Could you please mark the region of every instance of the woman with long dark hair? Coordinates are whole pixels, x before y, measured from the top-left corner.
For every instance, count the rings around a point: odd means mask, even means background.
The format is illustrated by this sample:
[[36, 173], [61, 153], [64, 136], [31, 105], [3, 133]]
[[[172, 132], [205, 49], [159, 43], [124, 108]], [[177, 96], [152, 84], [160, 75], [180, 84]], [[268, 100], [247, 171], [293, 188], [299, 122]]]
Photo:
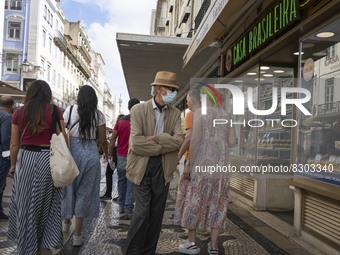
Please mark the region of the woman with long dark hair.
[[73, 237], [73, 246], [81, 246], [84, 241], [81, 235], [84, 218], [94, 218], [99, 216], [99, 199], [100, 185], [101, 167], [96, 139], [98, 139], [107, 159], [106, 123], [104, 114], [97, 109], [98, 100], [94, 89], [87, 85], [85, 85], [80, 88], [77, 99], [77, 105], [70, 106], [65, 110], [64, 115], [65, 123], [70, 129], [70, 149], [80, 173], [74, 181], [63, 190], [62, 212], [63, 224], [63, 231], [68, 233], [71, 223], [70, 219], [75, 215], [75, 229]]
[[[10, 172], [14, 174], [14, 180], [10, 208], [10, 215], [8, 233], [9, 238], [18, 241], [17, 250], [17, 255], [31, 255], [40, 254], [43, 250], [48, 249], [52, 250], [54, 254], [62, 247], [63, 243], [61, 217], [61, 188], [57, 188], [53, 184], [49, 162], [50, 144], [53, 129], [52, 124], [53, 105], [51, 105], [52, 97], [52, 93], [48, 84], [44, 81], [40, 80], [35, 80], [27, 90], [24, 106], [15, 112], [12, 119], [11, 140], [11, 167]], [[60, 120], [64, 120], [62, 114], [58, 107], [56, 107]], [[61, 121], [62, 131], [66, 138], [63, 122]], [[57, 126], [57, 133], [61, 132]]]

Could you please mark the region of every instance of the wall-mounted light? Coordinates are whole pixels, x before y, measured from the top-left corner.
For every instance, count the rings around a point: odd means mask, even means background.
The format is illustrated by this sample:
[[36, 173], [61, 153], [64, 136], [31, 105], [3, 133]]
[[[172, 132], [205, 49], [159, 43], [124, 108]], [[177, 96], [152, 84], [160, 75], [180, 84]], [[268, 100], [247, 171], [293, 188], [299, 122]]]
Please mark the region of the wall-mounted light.
[[24, 73], [30, 72], [29, 71], [30, 65], [27, 60], [26, 58], [21, 65], [22, 71]]

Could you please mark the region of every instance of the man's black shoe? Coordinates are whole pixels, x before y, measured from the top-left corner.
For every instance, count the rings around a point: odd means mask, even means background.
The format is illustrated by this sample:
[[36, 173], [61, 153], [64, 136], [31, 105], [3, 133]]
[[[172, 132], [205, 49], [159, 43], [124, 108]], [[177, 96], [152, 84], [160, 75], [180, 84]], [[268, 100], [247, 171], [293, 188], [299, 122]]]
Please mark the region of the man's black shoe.
[[0, 220], [5, 219], [9, 219], [8, 215], [6, 215], [6, 214], [2, 212], [1, 214], [0, 212]]
[[124, 218], [126, 220], [131, 220], [132, 216], [132, 213], [125, 213]]
[[109, 200], [111, 199], [111, 196], [106, 194], [104, 194], [104, 195], [100, 197], [100, 199]]

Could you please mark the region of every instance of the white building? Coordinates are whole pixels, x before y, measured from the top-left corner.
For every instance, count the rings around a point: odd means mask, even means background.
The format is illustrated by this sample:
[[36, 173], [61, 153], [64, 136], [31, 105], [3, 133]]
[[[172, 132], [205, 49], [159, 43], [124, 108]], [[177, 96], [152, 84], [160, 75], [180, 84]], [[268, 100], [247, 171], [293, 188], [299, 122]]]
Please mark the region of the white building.
[[104, 75], [105, 75], [104, 70], [105, 63], [101, 55], [101, 54], [100, 54], [93, 51], [90, 52], [92, 61], [91, 62], [91, 69], [90, 67], [91, 76], [89, 80], [89, 85], [90, 85], [95, 89], [98, 99], [98, 109], [103, 112], [104, 104], [104, 88], [105, 84]]
[[202, 5], [202, 1], [188, 0], [158, 0], [156, 10], [153, 10], [151, 26], [151, 35], [172, 36], [190, 38], [195, 30], [195, 22], [194, 18]]
[[104, 99], [103, 112], [105, 116], [106, 120], [106, 125], [108, 128], [112, 128], [114, 127], [116, 116], [115, 118], [116, 106], [115, 97], [114, 99], [106, 82], [104, 85]]

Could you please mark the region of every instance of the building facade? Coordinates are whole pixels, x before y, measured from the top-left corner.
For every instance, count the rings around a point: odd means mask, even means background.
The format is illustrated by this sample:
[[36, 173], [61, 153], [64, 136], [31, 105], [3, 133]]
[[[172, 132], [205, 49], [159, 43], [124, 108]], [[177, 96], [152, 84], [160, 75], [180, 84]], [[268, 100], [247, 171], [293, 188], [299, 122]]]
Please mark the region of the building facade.
[[153, 35], [168, 36], [172, 36], [190, 38], [193, 34], [195, 30], [195, 23], [194, 19], [195, 15], [195, 7], [199, 4], [194, 0], [162, 0], [157, 2], [157, 6], [153, 13], [154, 18], [152, 23], [151, 34]]
[[28, 30], [30, 10], [29, 6], [31, 2], [24, 2], [20, 0], [16, 1], [10, 0], [6, 0], [4, 4], [4, 18], [2, 21], [3, 27], [2, 39], [3, 37], [2, 46], [2, 65], [1, 80], [5, 81], [9, 84], [17, 88], [22, 88], [22, 72], [21, 65], [27, 58], [28, 34]]
[[[92, 85], [96, 90], [99, 102], [98, 107], [101, 111], [105, 111], [109, 122], [111, 126], [113, 115], [109, 107], [113, 107], [113, 102], [112, 97], [105, 82], [105, 78], [103, 70], [104, 63], [103, 59], [99, 53], [94, 53], [92, 57], [90, 41], [80, 22], [71, 22], [66, 19], [60, 5], [60, 0], [6, 0], [4, 5], [1, 5], [0, 12], [4, 13], [3, 18], [0, 22], [1, 32], [0, 48], [1, 50], [1, 80], [21, 90], [26, 91], [31, 82], [37, 79], [44, 79], [50, 84], [53, 96], [54, 103], [64, 109], [69, 105], [76, 103], [76, 98], [80, 86], [87, 84]], [[104, 101], [106, 105], [104, 108]]]

